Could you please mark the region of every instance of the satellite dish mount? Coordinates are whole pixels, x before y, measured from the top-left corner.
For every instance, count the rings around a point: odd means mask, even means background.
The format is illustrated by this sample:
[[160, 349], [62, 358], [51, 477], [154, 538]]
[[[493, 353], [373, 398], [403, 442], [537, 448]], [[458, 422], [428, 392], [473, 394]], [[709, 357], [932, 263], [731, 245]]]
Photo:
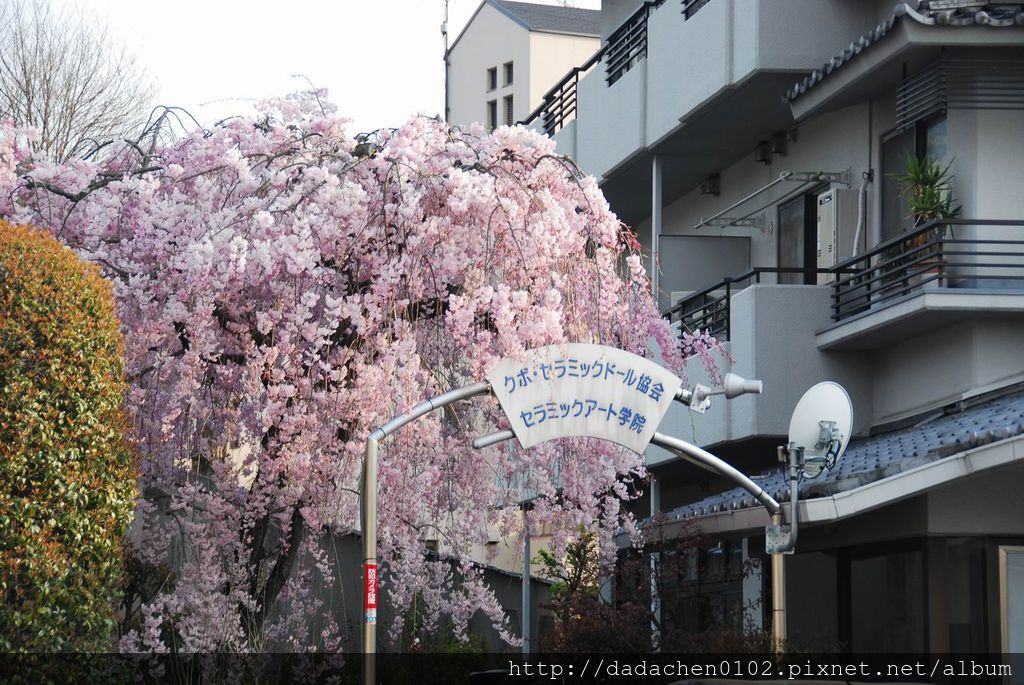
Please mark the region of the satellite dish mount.
[[790, 514], [788, 524], [780, 522], [766, 527], [766, 551], [770, 554], [793, 553], [797, 541], [799, 484], [802, 478], [815, 478], [823, 472], [833, 468], [847, 447], [852, 430], [852, 405], [848, 393], [837, 383], [827, 381], [818, 384], [809, 389], [798, 402], [791, 419], [787, 445], [778, 447], [779, 461], [789, 465]]

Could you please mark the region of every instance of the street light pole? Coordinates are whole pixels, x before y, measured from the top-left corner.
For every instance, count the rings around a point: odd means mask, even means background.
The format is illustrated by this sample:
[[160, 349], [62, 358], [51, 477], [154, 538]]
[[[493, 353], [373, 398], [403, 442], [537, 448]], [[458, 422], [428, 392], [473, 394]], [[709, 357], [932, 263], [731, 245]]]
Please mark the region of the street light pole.
[[369, 685], [375, 682], [375, 668], [378, 576], [377, 571], [377, 473], [378, 469], [377, 458], [379, 440], [375, 431], [367, 441], [364, 465], [362, 503], [362, 524], [364, 568], [363, 582], [364, 586], [364, 616], [362, 638], [364, 658], [363, 663], [363, 683]]
[[486, 382], [480, 382], [444, 393], [419, 403], [406, 413], [394, 418], [371, 433], [367, 440], [365, 453], [363, 473], [363, 487], [361, 495], [361, 511], [363, 543], [364, 571], [363, 580], [364, 590], [362, 643], [363, 651], [363, 685], [370, 685], [375, 682], [376, 666], [376, 635], [378, 592], [377, 537], [377, 481], [378, 461], [377, 457], [379, 442], [409, 423], [435, 410], [455, 402], [491, 392], [490, 384]]
[[[750, 478], [723, 460], [700, 448], [678, 438], [661, 434], [656, 432], [651, 442], [667, 449], [691, 462], [725, 476], [744, 489], [766, 508], [771, 517], [772, 526], [780, 529], [782, 521], [782, 506]], [[780, 552], [771, 554], [772, 574], [772, 631], [774, 647], [777, 653], [782, 653], [786, 638], [784, 554]], [[791, 481], [791, 495], [792, 517], [789, 550], [795, 543], [797, 511], [796, 507], [797, 493], [794, 477]], [[791, 467], [791, 476], [795, 473]]]

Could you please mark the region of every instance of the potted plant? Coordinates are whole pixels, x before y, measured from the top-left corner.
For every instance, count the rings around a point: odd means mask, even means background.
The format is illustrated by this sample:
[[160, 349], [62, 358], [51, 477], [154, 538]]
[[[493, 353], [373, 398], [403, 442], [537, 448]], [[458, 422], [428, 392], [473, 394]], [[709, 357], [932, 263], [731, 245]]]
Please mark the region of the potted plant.
[[[946, 163], [928, 156], [920, 158], [909, 152], [905, 159], [905, 172], [895, 178], [902, 188], [900, 197], [908, 197], [915, 228], [944, 219], [956, 218], [961, 214], [962, 206], [954, 201], [952, 191], [953, 175], [950, 171], [953, 161]], [[937, 253], [926, 253], [920, 249], [934, 239], [943, 238], [949, 226], [936, 222], [932, 230], [919, 233], [887, 250], [883, 256], [888, 260], [894, 260], [885, 271], [895, 272], [893, 277], [902, 278], [909, 265], [917, 276], [938, 271], [941, 258]]]
[[954, 203], [952, 195], [952, 182], [954, 177], [950, 170], [953, 160], [943, 166], [942, 162], [928, 156], [921, 158], [908, 153], [905, 160], [905, 172], [896, 179], [902, 187], [901, 196], [909, 196], [911, 213], [915, 222], [915, 227], [937, 220], [958, 217], [962, 208], [960, 204]]

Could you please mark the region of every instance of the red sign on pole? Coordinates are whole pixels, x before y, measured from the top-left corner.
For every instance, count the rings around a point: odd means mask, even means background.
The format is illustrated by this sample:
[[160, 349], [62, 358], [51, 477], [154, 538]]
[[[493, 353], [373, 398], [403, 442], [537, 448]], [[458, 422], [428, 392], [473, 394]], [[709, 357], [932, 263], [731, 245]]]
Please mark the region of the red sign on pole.
[[365, 620], [368, 623], [376, 623], [377, 600], [378, 578], [378, 571], [377, 564], [373, 563], [365, 563], [364, 584], [364, 598]]

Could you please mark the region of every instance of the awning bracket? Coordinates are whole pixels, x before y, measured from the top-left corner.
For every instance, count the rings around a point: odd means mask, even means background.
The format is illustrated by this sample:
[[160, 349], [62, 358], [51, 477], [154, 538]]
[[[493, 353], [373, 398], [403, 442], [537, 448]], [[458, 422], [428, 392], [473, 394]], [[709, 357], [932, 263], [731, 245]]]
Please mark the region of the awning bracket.
[[[784, 171], [774, 180], [714, 215], [710, 217], [705, 217], [692, 229], [697, 230], [706, 226], [715, 226], [756, 227], [763, 231], [765, 230], [765, 223], [763, 214], [755, 218], [754, 215], [766, 209], [780, 200], [774, 200], [760, 208], [741, 216], [726, 216], [732, 211], [769, 190], [779, 184], [787, 181], [807, 185], [814, 183], [833, 183], [851, 186], [851, 168], [843, 171], [834, 172], [826, 171]], [[782, 198], [787, 197], [791, 193], [785, 193]]]

